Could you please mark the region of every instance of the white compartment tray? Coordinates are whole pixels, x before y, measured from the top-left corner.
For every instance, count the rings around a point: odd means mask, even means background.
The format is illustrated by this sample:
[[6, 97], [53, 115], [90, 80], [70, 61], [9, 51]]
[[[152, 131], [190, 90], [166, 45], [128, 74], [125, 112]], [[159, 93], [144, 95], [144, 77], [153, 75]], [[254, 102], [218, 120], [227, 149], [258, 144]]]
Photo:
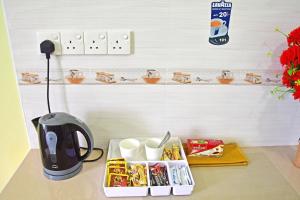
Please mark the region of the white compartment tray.
[[[105, 169], [105, 176], [104, 180], [103, 185], [104, 192], [107, 197], [118, 197], [141, 196], [147, 196], [149, 192], [151, 196], [165, 196], [170, 195], [172, 190], [173, 195], [188, 195], [192, 194], [195, 184], [192, 174], [188, 165], [181, 141], [178, 137], [172, 137], [165, 146], [168, 146], [174, 143], [178, 144], [180, 147], [180, 151], [182, 160], [158, 161], [147, 161], [144, 146], [145, 142], [148, 138], [137, 138], [141, 143], [140, 153], [136, 155], [136, 157], [131, 160], [127, 160], [128, 164], [140, 163], [146, 166], [147, 170], [148, 185], [145, 187], [107, 187], [107, 169]], [[154, 186], [150, 185], [149, 166], [156, 164], [154, 163], [159, 163], [167, 167], [168, 176], [170, 185], [166, 186]], [[170, 171], [170, 167], [175, 165], [184, 166], [188, 167], [188, 172], [192, 180], [192, 185], [174, 185], [172, 179]], [[119, 142], [123, 139], [111, 139], [109, 145], [109, 147], [107, 155], [107, 159], [116, 158], [120, 158], [121, 156], [119, 146]]]

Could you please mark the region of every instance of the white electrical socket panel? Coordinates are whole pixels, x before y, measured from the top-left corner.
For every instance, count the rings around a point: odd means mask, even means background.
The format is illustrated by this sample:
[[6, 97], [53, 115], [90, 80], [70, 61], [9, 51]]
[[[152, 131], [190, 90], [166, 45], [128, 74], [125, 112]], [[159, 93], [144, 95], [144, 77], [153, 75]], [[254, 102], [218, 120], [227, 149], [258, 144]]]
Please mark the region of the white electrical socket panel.
[[56, 55], [60, 55], [62, 54], [61, 47], [61, 39], [60, 34], [59, 32], [51, 31], [40, 31], [42, 32], [37, 32], [37, 50], [39, 54], [41, 53], [40, 50], [40, 43], [41, 43], [45, 40], [49, 40], [53, 42], [55, 46], [55, 51], [51, 54]]
[[83, 32], [77, 31], [62, 31], [61, 34], [61, 44], [62, 54], [64, 55], [73, 54], [77, 55], [84, 54], [84, 37]]
[[85, 31], [84, 34], [84, 46], [85, 54], [107, 54], [107, 33], [104, 31], [98, 31], [92, 30], [94, 31]]
[[108, 34], [108, 54], [120, 55], [125, 54], [123, 55], [127, 55], [131, 53], [131, 33], [130, 31], [116, 30], [114, 31], [109, 31]]

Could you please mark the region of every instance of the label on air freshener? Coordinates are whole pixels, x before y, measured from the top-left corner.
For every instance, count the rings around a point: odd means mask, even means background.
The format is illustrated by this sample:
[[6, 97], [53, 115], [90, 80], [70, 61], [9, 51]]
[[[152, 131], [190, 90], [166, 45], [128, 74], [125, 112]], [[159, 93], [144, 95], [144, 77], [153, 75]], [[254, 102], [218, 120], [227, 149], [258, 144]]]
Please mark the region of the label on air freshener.
[[225, 0], [222, 0], [218, 2], [212, 2], [211, 5], [211, 26], [210, 33], [209, 42], [214, 45], [222, 45], [228, 43], [229, 39], [228, 33], [230, 18], [232, 6], [232, 2], [225, 2]]

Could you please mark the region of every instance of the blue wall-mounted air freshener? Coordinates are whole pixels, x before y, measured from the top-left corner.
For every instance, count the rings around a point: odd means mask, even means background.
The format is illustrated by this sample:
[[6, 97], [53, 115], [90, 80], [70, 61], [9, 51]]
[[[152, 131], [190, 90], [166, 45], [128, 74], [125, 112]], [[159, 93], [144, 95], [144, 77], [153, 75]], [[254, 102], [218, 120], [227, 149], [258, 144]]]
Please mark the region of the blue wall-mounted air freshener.
[[211, 5], [211, 22], [210, 33], [209, 42], [214, 45], [223, 45], [227, 43], [228, 43], [229, 39], [228, 32], [229, 27], [232, 4], [231, 2], [225, 2], [225, 0], [222, 0], [218, 2], [212, 2]]

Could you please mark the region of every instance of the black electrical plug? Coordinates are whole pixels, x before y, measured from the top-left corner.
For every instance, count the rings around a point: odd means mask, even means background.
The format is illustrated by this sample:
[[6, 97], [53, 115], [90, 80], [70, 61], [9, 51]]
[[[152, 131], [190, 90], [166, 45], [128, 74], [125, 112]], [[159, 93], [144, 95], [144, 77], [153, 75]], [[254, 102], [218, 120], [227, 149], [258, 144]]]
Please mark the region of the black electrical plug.
[[40, 43], [40, 49], [41, 53], [45, 53], [46, 54], [46, 58], [49, 59], [50, 59], [50, 55], [53, 51], [54, 53], [55, 47], [55, 46], [53, 42], [49, 40], [44, 40], [44, 41]]

